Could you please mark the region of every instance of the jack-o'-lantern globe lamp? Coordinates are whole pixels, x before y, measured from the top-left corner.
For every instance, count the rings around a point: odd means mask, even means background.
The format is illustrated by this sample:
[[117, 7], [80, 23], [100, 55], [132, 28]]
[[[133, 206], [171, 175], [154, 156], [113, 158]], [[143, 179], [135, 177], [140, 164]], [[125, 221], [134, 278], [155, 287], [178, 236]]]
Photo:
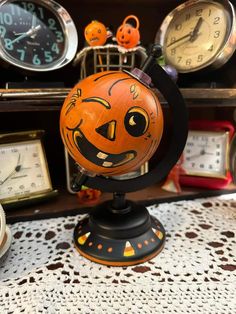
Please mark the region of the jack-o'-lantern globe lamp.
[[[112, 71], [100, 72], [85, 78], [74, 87], [66, 98], [61, 111], [60, 124], [61, 136], [67, 151], [76, 162], [80, 171], [74, 183], [72, 188], [77, 191], [84, 185], [104, 191], [113, 193], [113, 200], [105, 202], [95, 208], [90, 215], [79, 222], [74, 232], [74, 238], [75, 246], [82, 255], [93, 261], [103, 264], [120, 266], [136, 264], [148, 260], [158, 254], [164, 245], [165, 237], [165, 230], [159, 221], [151, 216], [145, 207], [125, 199], [125, 193], [135, 191], [146, 187], [164, 178], [179, 159], [185, 145], [187, 134], [187, 115], [183, 99], [174, 82], [156, 62], [156, 58], [160, 53], [160, 47], [155, 46], [141, 69], [135, 69], [130, 72]], [[167, 101], [171, 110], [172, 118], [172, 124], [165, 156], [159, 160], [152, 170], [140, 177], [120, 181], [113, 177], [136, 170], [154, 155], [158, 154], [158, 147], [161, 142], [165, 126], [161, 104], [151, 86], [156, 86]]]

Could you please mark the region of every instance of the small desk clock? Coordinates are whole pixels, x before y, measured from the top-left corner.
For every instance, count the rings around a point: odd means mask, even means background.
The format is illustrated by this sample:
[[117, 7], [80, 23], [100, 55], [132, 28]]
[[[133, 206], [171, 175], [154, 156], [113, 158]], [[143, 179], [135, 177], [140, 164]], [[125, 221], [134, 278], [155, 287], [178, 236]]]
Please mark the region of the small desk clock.
[[229, 153], [230, 141], [234, 132], [234, 127], [229, 121], [216, 121], [200, 120], [198, 121], [192, 121], [191, 123], [186, 145], [183, 154], [183, 160], [182, 168], [184, 173], [180, 178], [180, 183], [184, 185], [196, 186], [206, 188], [215, 189], [219, 189], [224, 187], [231, 182], [232, 178], [229, 169]]
[[47, 198], [49, 198], [57, 194], [57, 190], [53, 190], [46, 158], [41, 139], [44, 131], [40, 130], [35, 131], [21, 132], [0, 134], [0, 203], [5, 207], [16, 207], [23, 204], [32, 203]]

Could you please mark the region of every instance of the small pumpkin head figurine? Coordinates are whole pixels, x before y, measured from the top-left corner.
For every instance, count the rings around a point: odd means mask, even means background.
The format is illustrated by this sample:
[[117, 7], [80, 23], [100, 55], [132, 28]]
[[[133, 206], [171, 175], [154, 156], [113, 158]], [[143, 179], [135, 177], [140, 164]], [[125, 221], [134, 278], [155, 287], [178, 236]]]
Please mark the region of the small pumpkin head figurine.
[[[127, 49], [133, 48], [138, 45], [140, 39], [139, 24], [139, 20], [137, 17], [133, 15], [128, 15], [124, 20], [122, 24], [118, 29], [116, 35], [116, 39], [118, 44], [123, 47]], [[128, 19], [129, 20], [131, 19], [135, 20], [136, 24], [136, 27], [132, 26], [132, 25], [127, 23]]]
[[99, 46], [104, 45], [107, 39], [107, 31], [105, 25], [98, 21], [95, 20], [93, 21], [85, 27], [84, 34], [86, 40], [89, 46]]
[[83, 170], [92, 174], [110, 176], [122, 174], [138, 169], [143, 163], [151, 158], [159, 144], [163, 130], [163, 116], [161, 106], [154, 92], [130, 74], [118, 71], [106, 71], [94, 74], [80, 81], [71, 91], [65, 100], [61, 111], [60, 122], [60, 129], [63, 142], [71, 156]]

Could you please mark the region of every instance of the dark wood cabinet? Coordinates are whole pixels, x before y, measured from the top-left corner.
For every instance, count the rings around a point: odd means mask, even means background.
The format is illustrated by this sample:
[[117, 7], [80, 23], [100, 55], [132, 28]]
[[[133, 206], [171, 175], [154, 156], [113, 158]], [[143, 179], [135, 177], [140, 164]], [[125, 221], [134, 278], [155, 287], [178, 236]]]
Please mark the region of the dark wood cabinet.
[[[79, 207], [86, 211], [88, 206], [79, 204], [76, 196], [69, 194], [66, 190], [66, 184], [64, 150], [59, 131], [59, 122], [60, 110], [65, 96], [73, 85], [79, 80], [79, 69], [71, 63], [62, 69], [50, 73], [38, 74], [30, 74], [11, 68], [1, 67], [0, 89], [0, 113], [1, 117], [0, 132], [17, 131], [39, 129], [45, 129], [44, 143], [53, 185], [59, 192], [59, 196], [45, 203], [21, 209], [7, 210], [8, 219], [12, 221], [23, 219], [39, 218], [74, 212]], [[176, 1], [135, 0], [116, 0], [112, 1], [102, 0], [79, 1], [75, 0], [66, 1], [58, 0], [70, 13], [77, 27], [79, 39], [78, 51], [84, 47], [83, 29], [91, 20], [98, 19], [115, 32], [125, 17], [130, 14], [136, 14], [140, 20], [141, 44], [148, 49], [153, 40], [158, 29], [165, 16], [177, 5]], [[187, 75], [180, 75], [177, 83], [181, 89], [187, 105], [190, 119], [224, 119], [235, 123], [236, 93], [236, 72], [234, 68], [236, 61], [236, 53], [222, 68], [211, 72]], [[183, 193], [178, 195], [162, 191], [157, 185], [138, 192], [130, 193], [129, 198], [149, 204], [154, 202], [180, 199], [231, 192], [235, 190], [233, 184], [225, 191], [209, 191], [190, 189], [184, 189]], [[10, 90], [5, 90], [6, 82], [25, 82], [26, 77], [30, 85], [28, 92], [33, 91], [37, 92], [38, 83], [44, 83], [43, 91], [47, 91], [47, 86], [61, 93], [58, 97], [54, 94], [32, 98], [29, 94], [22, 97], [16, 94], [10, 94]], [[101, 200], [109, 198], [110, 194], [103, 194]], [[27, 84], [23, 83], [23, 92], [27, 89]], [[185, 1], [178, 1], [179, 4]], [[59, 85], [54, 85], [56, 81]]]

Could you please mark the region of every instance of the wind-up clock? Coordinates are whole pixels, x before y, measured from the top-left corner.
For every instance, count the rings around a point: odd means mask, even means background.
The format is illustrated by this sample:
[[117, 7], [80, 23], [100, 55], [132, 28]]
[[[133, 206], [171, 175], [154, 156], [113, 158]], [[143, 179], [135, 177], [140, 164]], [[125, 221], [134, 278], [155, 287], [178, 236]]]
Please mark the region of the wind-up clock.
[[53, 70], [63, 67], [72, 60], [76, 53], [78, 41], [76, 27], [68, 12], [59, 4], [52, 0], [32, 0], [28, 1], [14, 0], [5, 0], [0, 2], [0, 57], [4, 62], [26, 70], [41, 72]]
[[183, 173], [180, 178], [180, 184], [201, 187], [207, 188], [218, 189], [225, 187], [232, 179], [229, 169], [229, 153], [230, 141], [234, 133], [234, 127], [229, 121], [210, 121], [202, 120], [200, 121], [192, 121], [190, 124], [190, 128], [185, 148], [183, 154], [183, 162], [182, 167]]
[[167, 15], [156, 35], [155, 42], [160, 44], [163, 48], [163, 53], [166, 63], [173, 66], [181, 73], [185, 73], [194, 72], [203, 69], [217, 68], [226, 63], [235, 51], [236, 30], [235, 9], [231, 2], [227, 0], [191, 0], [185, 2], [178, 6]]
[[44, 149], [42, 143], [42, 136], [44, 132], [41, 130], [33, 131], [0, 134], [0, 202], [4, 207], [14, 207], [31, 203], [52, 197], [57, 194], [57, 190], [53, 190]]

